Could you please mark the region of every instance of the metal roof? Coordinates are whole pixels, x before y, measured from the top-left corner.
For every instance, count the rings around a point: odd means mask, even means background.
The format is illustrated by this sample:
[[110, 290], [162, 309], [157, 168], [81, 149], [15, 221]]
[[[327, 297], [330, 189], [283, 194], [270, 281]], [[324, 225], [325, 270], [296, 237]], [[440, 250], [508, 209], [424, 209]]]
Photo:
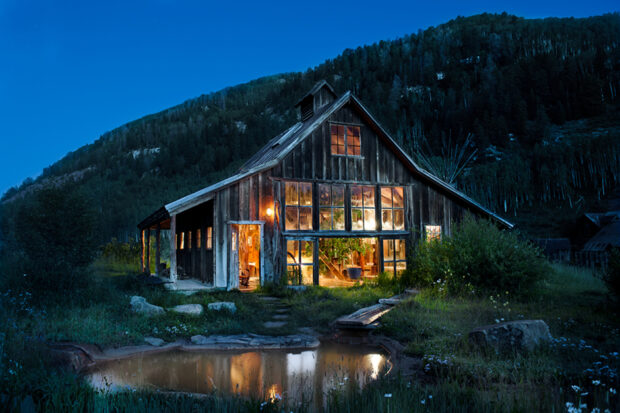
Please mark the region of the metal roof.
[[[335, 112], [347, 104], [351, 104], [357, 108], [362, 115], [414, 174], [424, 181], [459, 200], [475, 211], [488, 216], [507, 228], [512, 228], [514, 225], [441, 180], [416, 164], [410, 156], [396, 143], [363, 105], [351, 92], [347, 91], [341, 97], [319, 109], [312, 117], [305, 121], [297, 123], [271, 140], [242, 166], [237, 174], [210, 186], [165, 205], [165, 209], [171, 214], [177, 214], [213, 198], [216, 191], [233, 184], [246, 177], [271, 168], [275, 166], [299, 144]], [[325, 81], [317, 83], [313, 89], [319, 89], [326, 85], [331, 88]], [[305, 97], [311, 94], [312, 90]]]

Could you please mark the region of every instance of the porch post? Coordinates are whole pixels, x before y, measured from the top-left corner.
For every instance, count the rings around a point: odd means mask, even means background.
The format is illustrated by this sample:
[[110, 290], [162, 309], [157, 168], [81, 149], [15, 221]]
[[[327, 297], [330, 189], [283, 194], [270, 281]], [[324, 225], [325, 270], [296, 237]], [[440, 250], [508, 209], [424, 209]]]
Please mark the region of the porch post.
[[150, 228], [146, 230], [146, 271], [150, 276]]
[[160, 251], [160, 241], [161, 223], [158, 223], [156, 229], [156, 271], [155, 269], [156, 276], [160, 276], [160, 260], [161, 256]]
[[177, 265], [176, 252], [177, 248], [176, 241], [176, 215], [171, 215], [170, 220], [170, 281], [176, 282], [177, 278]]
[[144, 242], [145, 242], [144, 237], [144, 231], [142, 228], [140, 231], [140, 243], [141, 247], [140, 262], [140, 271], [143, 273], [145, 271], [144, 260], [145, 249]]

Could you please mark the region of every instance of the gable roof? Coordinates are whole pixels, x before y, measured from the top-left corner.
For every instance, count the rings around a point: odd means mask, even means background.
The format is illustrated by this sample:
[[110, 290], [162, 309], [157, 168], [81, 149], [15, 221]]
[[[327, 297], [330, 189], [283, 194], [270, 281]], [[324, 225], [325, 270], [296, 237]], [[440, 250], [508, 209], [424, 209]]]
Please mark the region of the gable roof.
[[[208, 200], [213, 198], [216, 191], [233, 184], [246, 177], [269, 169], [275, 166], [320, 125], [338, 110], [347, 104], [354, 106], [383, 140], [410, 170], [419, 178], [462, 202], [469, 208], [488, 217], [507, 228], [512, 229], [514, 225], [491, 211], [422, 168], [398, 145], [358, 99], [348, 90], [341, 97], [319, 109], [312, 117], [303, 122], [299, 122], [275, 137], [245, 163], [235, 175], [180, 199], [165, 205], [166, 210], [171, 214], [182, 212]], [[327, 83], [320, 82], [313, 88], [318, 90], [326, 84], [331, 88]]]
[[584, 246], [583, 250], [588, 251], [604, 251], [610, 247], [620, 247], [620, 221], [615, 220], [610, 223], [602, 227], [602, 229], [593, 236]]

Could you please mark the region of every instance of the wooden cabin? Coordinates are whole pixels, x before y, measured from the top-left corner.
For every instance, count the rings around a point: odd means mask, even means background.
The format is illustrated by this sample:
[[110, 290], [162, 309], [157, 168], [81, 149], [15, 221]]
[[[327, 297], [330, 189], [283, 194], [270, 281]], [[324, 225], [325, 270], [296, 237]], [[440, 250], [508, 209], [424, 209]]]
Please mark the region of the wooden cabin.
[[350, 91], [338, 96], [327, 82], [321, 80], [296, 105], [300, 111], [300, 121], [275, 137], [229, 178], [165, 205], [139, 224], [143, 240], [145, 266], [150, 262], [148, 243], [154, 230], [157, 246], [156, 263], [160, 261], [160, 230], [170, 230], [170, 280], [176, 281], [181, 267], [184, 276], [197, 279], [210, 286], [231, 289], [252, 289], [267, 282], [275, 282], [285, 277], [289, 285], [347, 286], [372, 279], [382, 272], [395, 273], [406, 269], [408, 248], [417, 242], [450, 234], [453, 223], [460, 220], [467, 212], [493, 220], [502, 227], [511, 228], [511, 224], [421, 168], [402, 150], [364, 106]]

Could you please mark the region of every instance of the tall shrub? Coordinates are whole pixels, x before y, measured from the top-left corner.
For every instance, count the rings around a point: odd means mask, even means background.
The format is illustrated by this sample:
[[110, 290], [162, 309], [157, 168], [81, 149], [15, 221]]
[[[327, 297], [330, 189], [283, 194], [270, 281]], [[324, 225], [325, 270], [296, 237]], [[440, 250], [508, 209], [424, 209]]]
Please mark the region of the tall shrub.
[[432, 287], [437, 292], [444, 295], [483, 294], [508, 291], [512, 294], [521, 295], [528, 293], [537, 282], [544, 277], [549, 268], [547, 262], [536, 247], [528, 241], [520, 238], [518, 233], [500, 230], [489, 221], [466, 218], [463, 222], [457, 225], [451, 237], [446, 237], [441, 241], [421, 242], [412, 258], [412, 266], [401, 278], [403, 284], [421, 287]]

